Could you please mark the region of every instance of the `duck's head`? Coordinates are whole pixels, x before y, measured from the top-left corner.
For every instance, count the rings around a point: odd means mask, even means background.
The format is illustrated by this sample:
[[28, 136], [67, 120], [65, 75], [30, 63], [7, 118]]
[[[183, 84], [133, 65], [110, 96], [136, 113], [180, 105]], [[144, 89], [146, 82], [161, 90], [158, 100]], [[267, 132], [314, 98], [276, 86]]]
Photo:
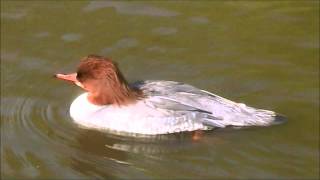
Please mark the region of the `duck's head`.
[[91, 102], [98, 105], [113, 104], [121, 105], [125, 105], [136, 100], [142, 96], [140, 91], [130, 88], [127, 82], [117, 66], [117, 64], [110, 59], [105, 57], [94, 55], [90, 55], [83, 58], [78, 66], [76, 73], [64, 74], [56, 74], [55, 77], [59, 79], [68, 81], [73, 83], [80, 87], [89, 93], [88, 98]]

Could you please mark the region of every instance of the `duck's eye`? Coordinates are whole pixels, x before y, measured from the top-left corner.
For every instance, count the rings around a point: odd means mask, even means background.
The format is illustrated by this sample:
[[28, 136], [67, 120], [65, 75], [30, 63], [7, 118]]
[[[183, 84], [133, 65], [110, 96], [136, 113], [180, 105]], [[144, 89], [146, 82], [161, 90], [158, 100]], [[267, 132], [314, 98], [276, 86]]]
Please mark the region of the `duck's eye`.
[[76, 77], [77, 79], [82, 77], [83, 76], [81, 72], [77, 72], [77, 76]]

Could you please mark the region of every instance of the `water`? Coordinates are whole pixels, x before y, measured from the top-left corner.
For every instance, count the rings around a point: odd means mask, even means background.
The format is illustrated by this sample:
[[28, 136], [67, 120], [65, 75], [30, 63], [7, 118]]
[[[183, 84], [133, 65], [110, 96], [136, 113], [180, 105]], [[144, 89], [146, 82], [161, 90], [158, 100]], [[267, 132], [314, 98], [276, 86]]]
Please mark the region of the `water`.
[[[55, 179], [130, 178], [142, 179], [171, 178], [177, 179], [260, 178], [319, 178], [319, 1], [313, 1], [208, 1], [166, 2], [162, 1], [142, 2], [67, 1], [63, 2], [49, 1], [1, 1], [1, 175], [2, 179], [13, 178]], [[238, 102], [242, 102], [255, 107], [269, 109], [288, 116], [288, 123], [265, 128], [254, 128], [235, 130], [226, 129], [206, 132], [199, 141], [191, 141], [191, 133], [186, 133], [145, 138], [126, 137], [79, 128], [71, 120], [68, 113], [69, 106], [73, 99], [81, 93], [80, 89], [52, 78], [53, 74], [59, 72], [73, 72], [80, 58], [89, 54], [97, 54], [111, 57], [117, 62], [129, 81], [148, 79], [172, 80], [185, 82]]]

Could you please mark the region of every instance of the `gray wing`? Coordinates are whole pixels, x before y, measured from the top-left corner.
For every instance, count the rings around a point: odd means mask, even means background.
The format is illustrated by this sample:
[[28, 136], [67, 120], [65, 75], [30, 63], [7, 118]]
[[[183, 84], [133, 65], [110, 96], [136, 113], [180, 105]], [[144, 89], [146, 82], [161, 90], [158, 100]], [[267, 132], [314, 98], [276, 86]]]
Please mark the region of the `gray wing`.
[[192, 112], [197, 112], [197, 116], [201, 116], [200, 121], [208, 125], [216, 127], [224, 127], [229, 125], [238, 126], [252, 126], [250, 125], [264, 126], [270, 124], [274, 119], [275, 113], [271, 111], [253, 108], [241, 103], [237, 103], [211, 93], [183, 83], [171, 81], [142, 81], [134, 84], [135, 87], [141, 89], [147, 96], [152, 97], [158, 96], [161, 102], [153, 102], [159, 108], [191, 113]]
[[188, 114], [188, 117], [192, 118], [198, 121], [207, 126], [214, 127], [225, 127], [223, 122], [223, 118], [219, 117], [213, 115], [212, 112], [205, 108], [203, 108], [203, 105], [198, 101], [196, 97], [211, 96], [213, 96], [201, 90], [190, 85], [178, 82], [170, 81], [142, 81], [134, 84], [135, 87], [141, 89], [147, 96], [152, 97], [148, 99], [148, 105], [155, 108], [173, 111], [180, 114]]
[[200, 122], [204, 125], [212, 127], [225, 127], [225, 126], [221, 118], [213, 116], [212, 113], [203, 109], [200, 109], [184, 103], [176, 101], [176, 100], [161, 96], [152, 96], [154, 97], [148, 99], [148, 101], [147, 105], [152, 107], [153, 108], [168, 110], [172, 112], [176, 115], [181, 115], [179, 116], [186, 115], [191, 119], [193, 119]]

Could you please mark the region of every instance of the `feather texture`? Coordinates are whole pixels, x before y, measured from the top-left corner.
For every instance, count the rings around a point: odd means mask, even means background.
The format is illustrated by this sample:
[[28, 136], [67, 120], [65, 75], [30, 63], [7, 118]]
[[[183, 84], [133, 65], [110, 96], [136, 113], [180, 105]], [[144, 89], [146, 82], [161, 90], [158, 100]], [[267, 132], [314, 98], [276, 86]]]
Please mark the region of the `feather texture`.
[[131, 85], [135, 88], [142, 90], [146, 97], [140, 100], [135, 104], [122, 107], [118, 107], [110, 105], [102, 106], [97, 106], [89, 103], [86, 97], [86, 93], [78, 97], [72, 104], [70, 108], [70, 113], [75, 122], [83, 126], [90, 128], [106, 129], [124, 132], [144, 134], [163, 134], [179, 132], [183, 131], [204, 130], [215, 128], [222, 128], [228, 126], [268, 126], [280, 119], [273, 111], [258, 109], [234, 102], [206, 91], [199, 89], [187, 84], [171, 81], [140, 81]]

